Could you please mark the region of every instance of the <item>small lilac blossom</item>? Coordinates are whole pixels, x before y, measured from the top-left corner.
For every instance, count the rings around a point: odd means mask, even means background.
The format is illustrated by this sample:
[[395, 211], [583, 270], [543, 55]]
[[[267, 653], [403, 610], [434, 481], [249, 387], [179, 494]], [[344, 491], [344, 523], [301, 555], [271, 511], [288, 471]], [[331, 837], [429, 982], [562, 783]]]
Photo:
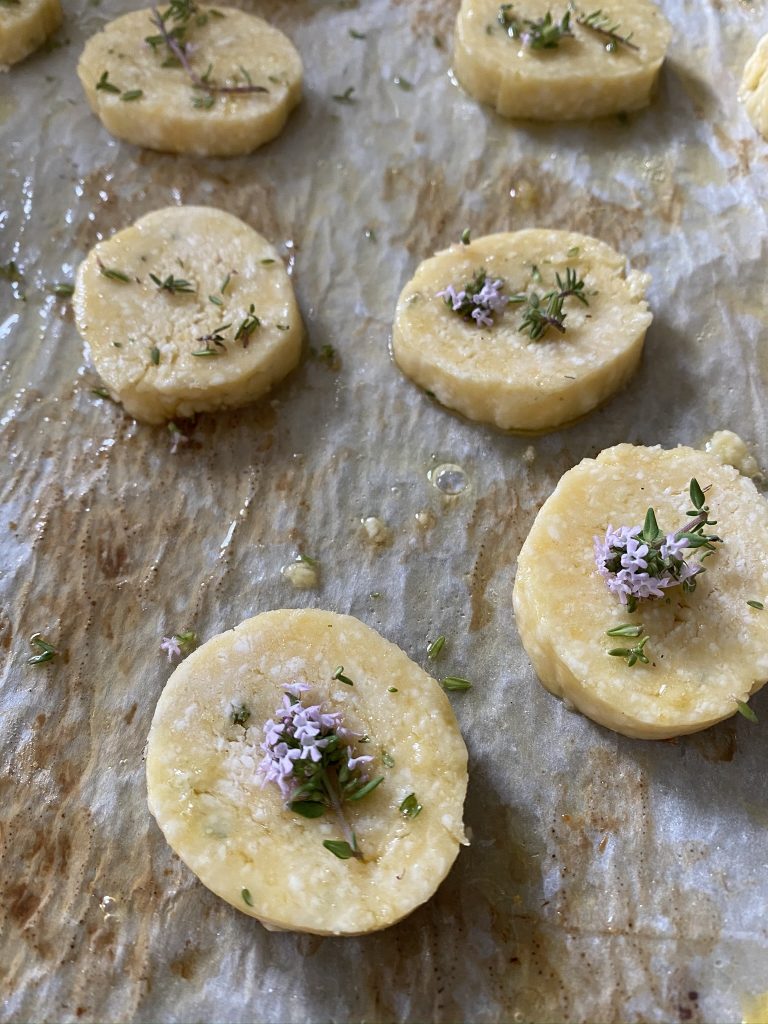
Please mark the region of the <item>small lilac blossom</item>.
[[647, 569], [648, 564], [645, 558], [649, 551], [648, 545], [639, 543], [634, 536], [630, 536], [627, 540], [624, 554], [621, 557], [621, 564], [623, 568], [635, 571]]
[[480, 291], [474, 295], [473, 300], [477, 305], [483, 306], [490, 310], [495, 312], [504, 308], [507, 304], [507, 297], [503, 295], [502, 291], [503, 283], [502, 279], [497, 279], [493, 281], [487, 280]]
[[472, 311], [471, 316], [479, 326], [493, 326], [493, 318], [490, 311], [482, 307], [477, 307]]
[[350, 771], [353, 771], [360, 765], [368, 764], [375, 759], [370, 755], [360, 755], [362, 756], [355, 757], [349, 756], [347, 766]]
[[666, 538], [660, 549], [661, 556], [665, 559], [673, 558], [682, 559], [684, 554], [688, 547], [688, 541], [684, 538], [677, 539], [677, 534], [670, 533], [666, 535]]
[[466, 292], [462, 290], [458, 294], [453, 286], [449, 285], [444, 290], [437, 293], [437, 297], [445, 299], [447, 304], [450, 304], [454, 311], [458, 311], [466, 300]]
[[171, 662], [176, 658], [180, 658], [182, 653], [180, 645], [176, 637], [163, 637], [160, 646], [161, 651], [168, 653], [168, 661]]

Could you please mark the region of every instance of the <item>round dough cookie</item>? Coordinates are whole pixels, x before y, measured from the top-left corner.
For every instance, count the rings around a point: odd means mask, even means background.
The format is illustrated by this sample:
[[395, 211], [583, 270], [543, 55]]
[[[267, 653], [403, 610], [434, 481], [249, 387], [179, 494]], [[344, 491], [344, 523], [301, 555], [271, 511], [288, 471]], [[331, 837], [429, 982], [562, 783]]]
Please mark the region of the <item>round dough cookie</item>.
[[600, 10], [571, 8], [566, 2], [553, 7], [549, 0], [518, 0], [513, 4], [499, 4], [498, 0], [463, 0], [457, 20], [454, 38], [454, 70], [459, 82], [475, 99], [492, 106], [504, 117], [559, 121], [589, 119], [638, 109], [648, 105], [671, 35], [671, 27], [651, 0], [601, 0]]
[[110, 393], [135, 418], [150, 423], [250, 403], [264, 394], [298, 364], [304, 330], [290, 280], [276, 250], [257, 232], [229, 213], [208, 207], [182, 206], [158, 210], [139, 219], [134, 225], [97, 244], [77, 270], [73, 303], [77, 327], [84, 339], [92, 361]]
[[[515, 612], [521, 639], [543, 685], [595, 721], [627, 736], [660, 739], [698, 731], [732, 715], [768, 678], [768, 611], [748, 603], [768, 604], [768, 505], [750, 480], [708, 453], [682, 447], [670, 450], [622, 445], [603, 451], [595, 460], [587, 459], [565, 474], [539, 513], [519, 555], [514, 595]], [[690, 484], [694, 478], [704, 490], [714, 526], [706, 528], [720, 538], [690, 594], [682, 585], [668, 586], [658, 598], [638, 600], [635, 612], [624, 606], [598, 571], [596, 549], [610, 528], [643, 526], [648, 508], [653, 507], [659, 527], [666, 535], [692, 524]], [[629, 651], [640, 645], [647, 662], [610, 654], [610, 650]], [[607, 631], [629, 625], [633, 632], [608, 636]], [[699, 566], [696, 551], [685, 556], [689, 567]]]
[[[626, 260], [606, 244], [588, 236], [564, 231], [534, 229], [486, 236], [467, 244], [456, 244], [423, 262], [402, 292], [397, 305], [392, 340], [394, 358], [405, 373], [444, 404], [470, 418], [519, 432], [552, 430], [587, 413], [623, 386], [635, 371], [641, 357], [644, 338], [652, 319], [643, 295], [650, 277], [634, 271], [626, 274]], [[548, 294], [580, 283], [584, 285], [563, 299], [560, 319], [564, 332], [551, 325], [539, 336], [535, 324], [524, 327], [533, 300], [545, 315], [550, 301]], [[457, 300], [474, 289], [483, 280], [485, 291], [467, 299], [456, 311]]]
[[[355, 935], [393, 924], [430, 898], [453, 864], [464, 838], [462, 812], [467, 782], [467, 753], [448, 699], [437, 683], [395, 646], [352, 617], [316, 610], [283, 610], [260, 614], [209, 641], [176, 668], [160, 697], [149, 736], [147, 758], [149, 806], [170, 845], [208, 888], [243, 912], [261, 920], [267, 927], [326, 935]], [[371, 782], [382, 775], [384, 780], [363, 799], [343, 803], [344, 813], [361, 856], [341, 859], [323, 844], [343, 842], [342, 828], [332, 811], [310, 819], [290, 809], [277, 784], [260, 776], [266, 722], [279, 718], [274, 709], [297, 699], [341, 717], [342, 727], [353, 732], [351, 753], [374, 758], [365, 768]], [[283, 696], [295, 682], [309, 687], [307, 694]]]
[[76, 69], [91, 107], [111, 134], [132, 143], [155, 150], [211, 156], [231, 156], [249, 153], [278, 135], [301, 96], [302, 64], [297, 50], [284, 34], [257, 17], [231, 7], [213, 8], [185, 2], [160, 12], [167, 32], [182, 33], [177, 44], [185, 47], [190, 68], [184, 68], [164, 39], [149, 8], [119, 16], [87, 42]]
[[764, 138], [768, 139], [768, 33], [760, 41], [755, 51], [746, 63], [739, 93], [739, 99], [743, 102], [748, 115], [754, 127]]
[[18, 2], [6, 3], [0, 2], [0, 70], [19, 62], [40, 47], [62, 23], [62, 12], [59, 0], [18, 0]]

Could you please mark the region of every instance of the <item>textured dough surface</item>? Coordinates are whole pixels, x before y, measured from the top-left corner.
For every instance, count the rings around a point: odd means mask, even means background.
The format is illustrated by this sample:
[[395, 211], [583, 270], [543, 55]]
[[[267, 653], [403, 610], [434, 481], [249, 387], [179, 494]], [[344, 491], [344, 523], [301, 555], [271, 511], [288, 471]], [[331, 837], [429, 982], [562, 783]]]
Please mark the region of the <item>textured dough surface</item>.
[[[398, 648], [354, 618], [314, 609], [263, 613], [208, 641], [176, 669], [160, 697], [148, 741], [147, 773], [150, 808], [171, 846], [207, 886], [238, 909], [272, 927], [324, 934], [359, 934], [391, 925], [428, 899], [448, 872], [464, 839], [462, 813], [467, 781], [467, 753], [448, 699], [437, 684]], [[261, 786], [254, 770], [261, 758], [262, 726], [280, 704], [284, 685], [298, 680], [312, 685], [311, 700], [327, 700], [332, 709], [343, 712], [345, 725], [370, 738], [357, 748], [377, 757], [370, 769], [386, 779], [369, 797], [346, 808], [366, 860], [339, 860], [321, 845], [324, 840], [342, 838], [333, 817], [308, 820], [287, 810], [275, 785]], [[248, 730], [232, 725], [228, 711], [233, 701], [251, 710]], [[413, 791], [424, 808], [416, 818], [407, 818], [398, 810], [402, 800]], [[330, 678], [340, 663], [355, 685], [348, 686]], [[394, 760], [394, 767], [382, 765], [383, 750]], [[244, 904], [242, 889], [249, 891], [254, 907]]]
[[[604, 451], [594, 460], [586, 459], [564, 476], [539, 513], [520, 554], [513, 602], [520, 636], [543, 685], [594, 720], [625, 735], [642, 738], [665, 738], [701, 730], [737, 712], [736, 699], [746, 701], [768, 679], [768, 611], [755, 610], [746, 603], [751, 599], [768, 604], [768, 506], [751, 481], [710, 454], [682, 447], [670, 451], [624, 444]], [[660, 527], [672, 532], [684, 525], [690, 504], [688, 485], [693, 477], [706, 488], [715, 532], [725, 541], [709, 559], [692, 595], [670, 587], [668, 600], [641, 601], [632, 616], [609, 591], [595, 567], [593, 537], [604, 536], [607, 526], [642, 525], [647, 507], [654, 506]], [[607, 655], [609, 648], [625, 646], [628, 641], [606, 637], [606, 630], [629, 621], [643, 624], [650, 637], [646, 650], [652, 664], [629, 667], [623, 659]]]
[[[206, 22], [189, 28], [190, 61], [200, 77], [211, 67], [211, 81], [228, 86], [258, 85], [269, 91], [261, 93], [215, 95], [211, 108], [193, 105], [207, 94], [195, 89], [185, 69], [161, 66], [169, 53], [163, 44], [154, 50], [144, 40], [157, 33], [148, 8], [117, 17], [87, 42], [76, 69], [91, 108], [112, 135], [140, 146], [161, 151], [212, 156], [245, 155], [278, 135], [301, 96], [302, 64], [297, 50], [284, 34], [261, 19], [233, 8], [198, 8]], [[121, 94], [95, 88], [104, 72]], [[140, 89], [143, 97], [127, 102], [120, 97], [123, 92]]]
[[746, 63], [739, 92], [739, 98], [743, 102], [749, 118], [756, 129], [764, 138], [768, 139], [768, 33], [759, 42], [755, 51]]
[[[298, 364], [303, 328], [290, 280], [276, 251], [261, 235], [232, 215], [213, 208], [192, 206], [161, 209], [139, 219], [134, 225], [97, 244], [78, 269], [73, 302], [77, 327], [87, 344], [94, 365], [111, 394], [133, 417], [151, 423], [248, 403], [263, 395]], [[148, 275], [152, 273], [163, 282], [170, 275], [194, 285], [195, 293], [161, 291]], [[249, 315], [251, 304], [261, 323], [250, 335], [247, 346], [233, 338], [238, 327]], [[207, 346], [202, 339], [228, 324], [222, 333], [225, 349], [208, 342], [219, 354], [212, 356], [193, 355]], [[117, 270], [130, 278], [128, 283], [106, 277], [101, 269]]]
[[[468, 245], [456, 244], [422, 263], [398, 299], [393, 334], [393, 354], [401, 369], [419, 385], [432, 392], [440, 402], [474, 420], [491, 423], [503, 429], [534, 431], [553, 429], [590, 411], [627, 383], [640, 361], [645, 334], [652, 319], [643, 295], [650, 278], [634, 270], [627, 275], [625, 258], [600, 240], [572, 232], [532, 229], [481, 237]], [[554, 286], [556, 272], [563, 276], [570, 266], [584, 278], [589, 307], [571, 299], [565, 301], [565, 335], [551, 330], [536, 342], [519, 331], [522, 316], [519, 305], [508, 305], [491, 328], [481, 328], [455, 314], [437, 294], [450, 284], [458, 288], [483, 267], [489, 278], [503, 278], [507, 295], [536, 290], [540, 295]], [[542, 282], [533, 279], [537, 267]]]
[[60, 25], [62, 21], [62, 12], [59, 0], [19, 0], [19, 3], [0, 4], [0, 69], [19, 62], [39, 48]]
[[[599, 7], [623, 37], [630, 36], [638, 51], [619, 45], [613, 53], [606, 50], [605, 39], [577, 24], [573, 12], [571, 20], [574, 37], [563, 39], [555, 50], [532, 50], [518, 39], [511, 39], [498, 21], [499, 0], [463, 0], [456, 23], [453, 58], [455, 74], [466, 91], [479, 101], [491, 105], [504, 117], [543, 120], [585, 120], [647, 106], [671, 36], [671, 27], [651, 0], [607, 0]], [[515, 16], [536, 21], [550, 12], [558, 24], [569, 5], [552, 6], [547, 0], [519, 0], [512, 5]], [[589, 15], [595, 8], [587, 7], [582, 12]]]

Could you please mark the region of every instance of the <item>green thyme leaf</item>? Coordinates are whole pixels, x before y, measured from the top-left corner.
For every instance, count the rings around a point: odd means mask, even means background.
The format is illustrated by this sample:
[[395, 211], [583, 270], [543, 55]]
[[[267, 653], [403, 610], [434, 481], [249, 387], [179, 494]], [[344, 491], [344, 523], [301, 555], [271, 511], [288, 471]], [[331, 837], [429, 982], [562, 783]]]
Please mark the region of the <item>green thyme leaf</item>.
[[400, 805], [399, 809], [402, 814], [407, 817], [414, 818], [422, 811], [422, 806], [418, 801], [414, 792], [412, 792], [404, 798]]
[[705, 495], [697, 480], [695, 478], [691, 480], [689, 491], [692, 503], [696, 509], [700, 511], [703, 509], [705, 502]]
[[153, 364], [157, 366], [160, 362], [160, 349], [156, 346], [152, 346], [150, 349], [150, 357]]
[[322, 803], [314, 801], [295, 800], [289, 803], [289, 808], [299, 815], [309, 819], [314, 819], [323, 816], [325, 812], [325, 808]]
[[137, 101], [145, 96], [141, 89], [134, 89], [123, 92], [120, 97], [122, 101], [127, 102]]
[[758, 717], [751, 707], [746, 703], [737, 699], [735, 701], [738, 710], [741, 715], [751, 722], [757, 724], [759, 721]]
[[751, 607], [758, 610], [764, 610], [764, 605], [762, 602], [755, 600], [747, 600], [747, 604]]
[[427, 651], [427, 655], [430, 660], [436, 660], [439, 656], [446, 642], [446, 637], [443, 635], [439, 635], [435, 640], [428, 644]]
[[95, 86], [96, 90], [116, 94], [118, 94], [122, 91], [108, 80], [108, 72], [106, 69], [102, 74]]
[[338, 858], [344, 860], [354, 857], [355, 853], [350, 844], [344, 841], [330, 840], [325, 840], [322, 845]]
[[469, 245], [471, 242], [471, 232], [470, 228], [465, 228], [462, 233], [460, 238], [461, 244], [465, 245]]
[[69, 283], [58, 283], [53, 286], [52, 290], [54, 295], [63, 298], [70, 297], [74, 292], [74, 286]]
[[395, 759], [385, 750], [382, 750], [382, 762], [385, 767], [390, 768], [394, 767], [395, 763]]
[[208, 296], [210, 302], [215, 305], [222, 307], [223, 305], [223, 300], [218, 296], [212, 295]]
[[347, 798], [349, 802], [362, 799], [371, 793], [384, 780], [384, 776], [379, 776], [366, 784]]
[[650, 507], [647, 511], [644, 523], [643, 532], [643, 536], [648, 540], [654, 540], [660, 533], [654, 509]]
[[637, 637], [641, 635], [643, 631], [643, 627], [642, 624], [635, 625], [630, 623], [615, 627], [606, 631], [606, 635], [613, 637]]
[[111, 396], [109, 392], [104, 388], [99, 387], [91, 388], [91, 393], [96, 396], [102, 399], [111, 400]]
[[340, 664], [335, 670], [332, 676], [332, 678], [337, 680], [347, 685], [352, 686], [354, 685], [353, 681], [347, 676], [343, 674], [344, 666]]
[[356, 102], [356, 101], [353, 95], [355, 91], [354, 87], [349, 86], [342, 94], [335, 94], [331, 96], [333, 100], [339, 103], [352, 104]]
[[472, 683], [469, 681], [460, 677], [448, 676], [441, 681], [441, 685], [447, 692], [459, 692], [468, 690], [472, 688]]
[[131, 283], [131, 278], [123, 272], [117, 269], [106, 267], [99, 259], [98, 264], [101, 275], [113, 281], [124, 283]]
[[254, 905], [250, 892], [246, 887], [241, 890], [241, 896], [243, 900], [249, 907], [253, 907]]
[[394, 84], [404, 91], [409, 92], [413, 90], [413, 84], [409, 81], [401, 76], [397, 75], [393, 79], [393, 84]]
[[358, 31], [352, 28], [351, 27], [348, 31], [349, 36], [354, 39], [359, 40], [364, 40], [367, 38], [366, 34]]

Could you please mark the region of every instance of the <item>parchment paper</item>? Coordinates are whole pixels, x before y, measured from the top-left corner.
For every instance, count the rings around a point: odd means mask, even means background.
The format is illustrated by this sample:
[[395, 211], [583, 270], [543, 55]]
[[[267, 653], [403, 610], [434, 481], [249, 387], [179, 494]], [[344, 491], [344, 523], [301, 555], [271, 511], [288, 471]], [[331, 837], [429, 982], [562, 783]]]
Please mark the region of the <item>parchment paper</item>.
[[[290, 34], [306, 60], [306, 97], [281, 138], [247, 159], [220, 161], [157, 155], [112, 140], [87, 110], [74, 70], [84, 39], [127, 7], [116, 0], [65, 0], [67, 21], [55, 44], [0, 79], [0, 264], [16, 259], [24, 283], [0, 282], [2, 508], [0, 602], [2, 1019], [6, 1021], [737, 1021], [768, 987], [765, 730], [738, 717], [703, 734], [667, 743], [627, 741], [568, 711], [540, 687], [519, 642], [510, 604], [517, 552], [539, 506], [566, 468], [616, 442], [700, 444], [713, 429], [733, 428], [767, 465], [765, 276], [768, 146], [756, 136], [735, 98], [743, 63], [768, 24], [765, 2], [664, 0], [675, 33], [655, 104], [644, 113], [591, 125], [510, 124], [481, 108], [452, 84], [448, 71], [455, 0], [277, 1], [249, 5]], [[187, 627], [205, 639], [264, 609], [310, 605], [356, 614], [426, 665], [426, 638], [449, 637], [436, 672], [471, 677], [475, 689], [452, 698], [471, 756], [466, 815], [473, 841], [433, 900], [398, 926], [370, 937], [334, 940], [267, 932], [205, 890], [169, 849], [147, 811], [142, 755], [154, 705], [171, 668], [159, 650], [160, 637]], [[463, 421], [431, 402], [389, 361], [388, 342], [395, 299], [419, 260], [460, 236], [536, 225], [582, 230], [607, 240], [652, 275], [653, 322], [642, 368], [629, 390], [577, 426], [531, 441]], [[94, 242], [157, 207], [181, 202], [215, 204], [247, 220], [290, 256], [311, 346], [334, 345], [342, 364], [336, 369], [311, 356], [267, 401], [238, 413], [201, 417], [175, 455], [167, 431], [137, 425], [97, 396], [67, 305], [51, 295]], [[296, 592], [279, 570], [300, 552], [321, 560], [320, 590]], [[469, 486], [445, 497], [427, 475], [445, 461], [462, 466]], [[28, 636], [39, 629], [63, 653], [47, 666], [28, 667]], [[392, 529], [390, 544], [372, 546], [359, 523], [372, 514]], [[764, 723], [768, 704], [764, 693], [752, 702]], [[354, 104], [333, 102], [352, 85]]]

